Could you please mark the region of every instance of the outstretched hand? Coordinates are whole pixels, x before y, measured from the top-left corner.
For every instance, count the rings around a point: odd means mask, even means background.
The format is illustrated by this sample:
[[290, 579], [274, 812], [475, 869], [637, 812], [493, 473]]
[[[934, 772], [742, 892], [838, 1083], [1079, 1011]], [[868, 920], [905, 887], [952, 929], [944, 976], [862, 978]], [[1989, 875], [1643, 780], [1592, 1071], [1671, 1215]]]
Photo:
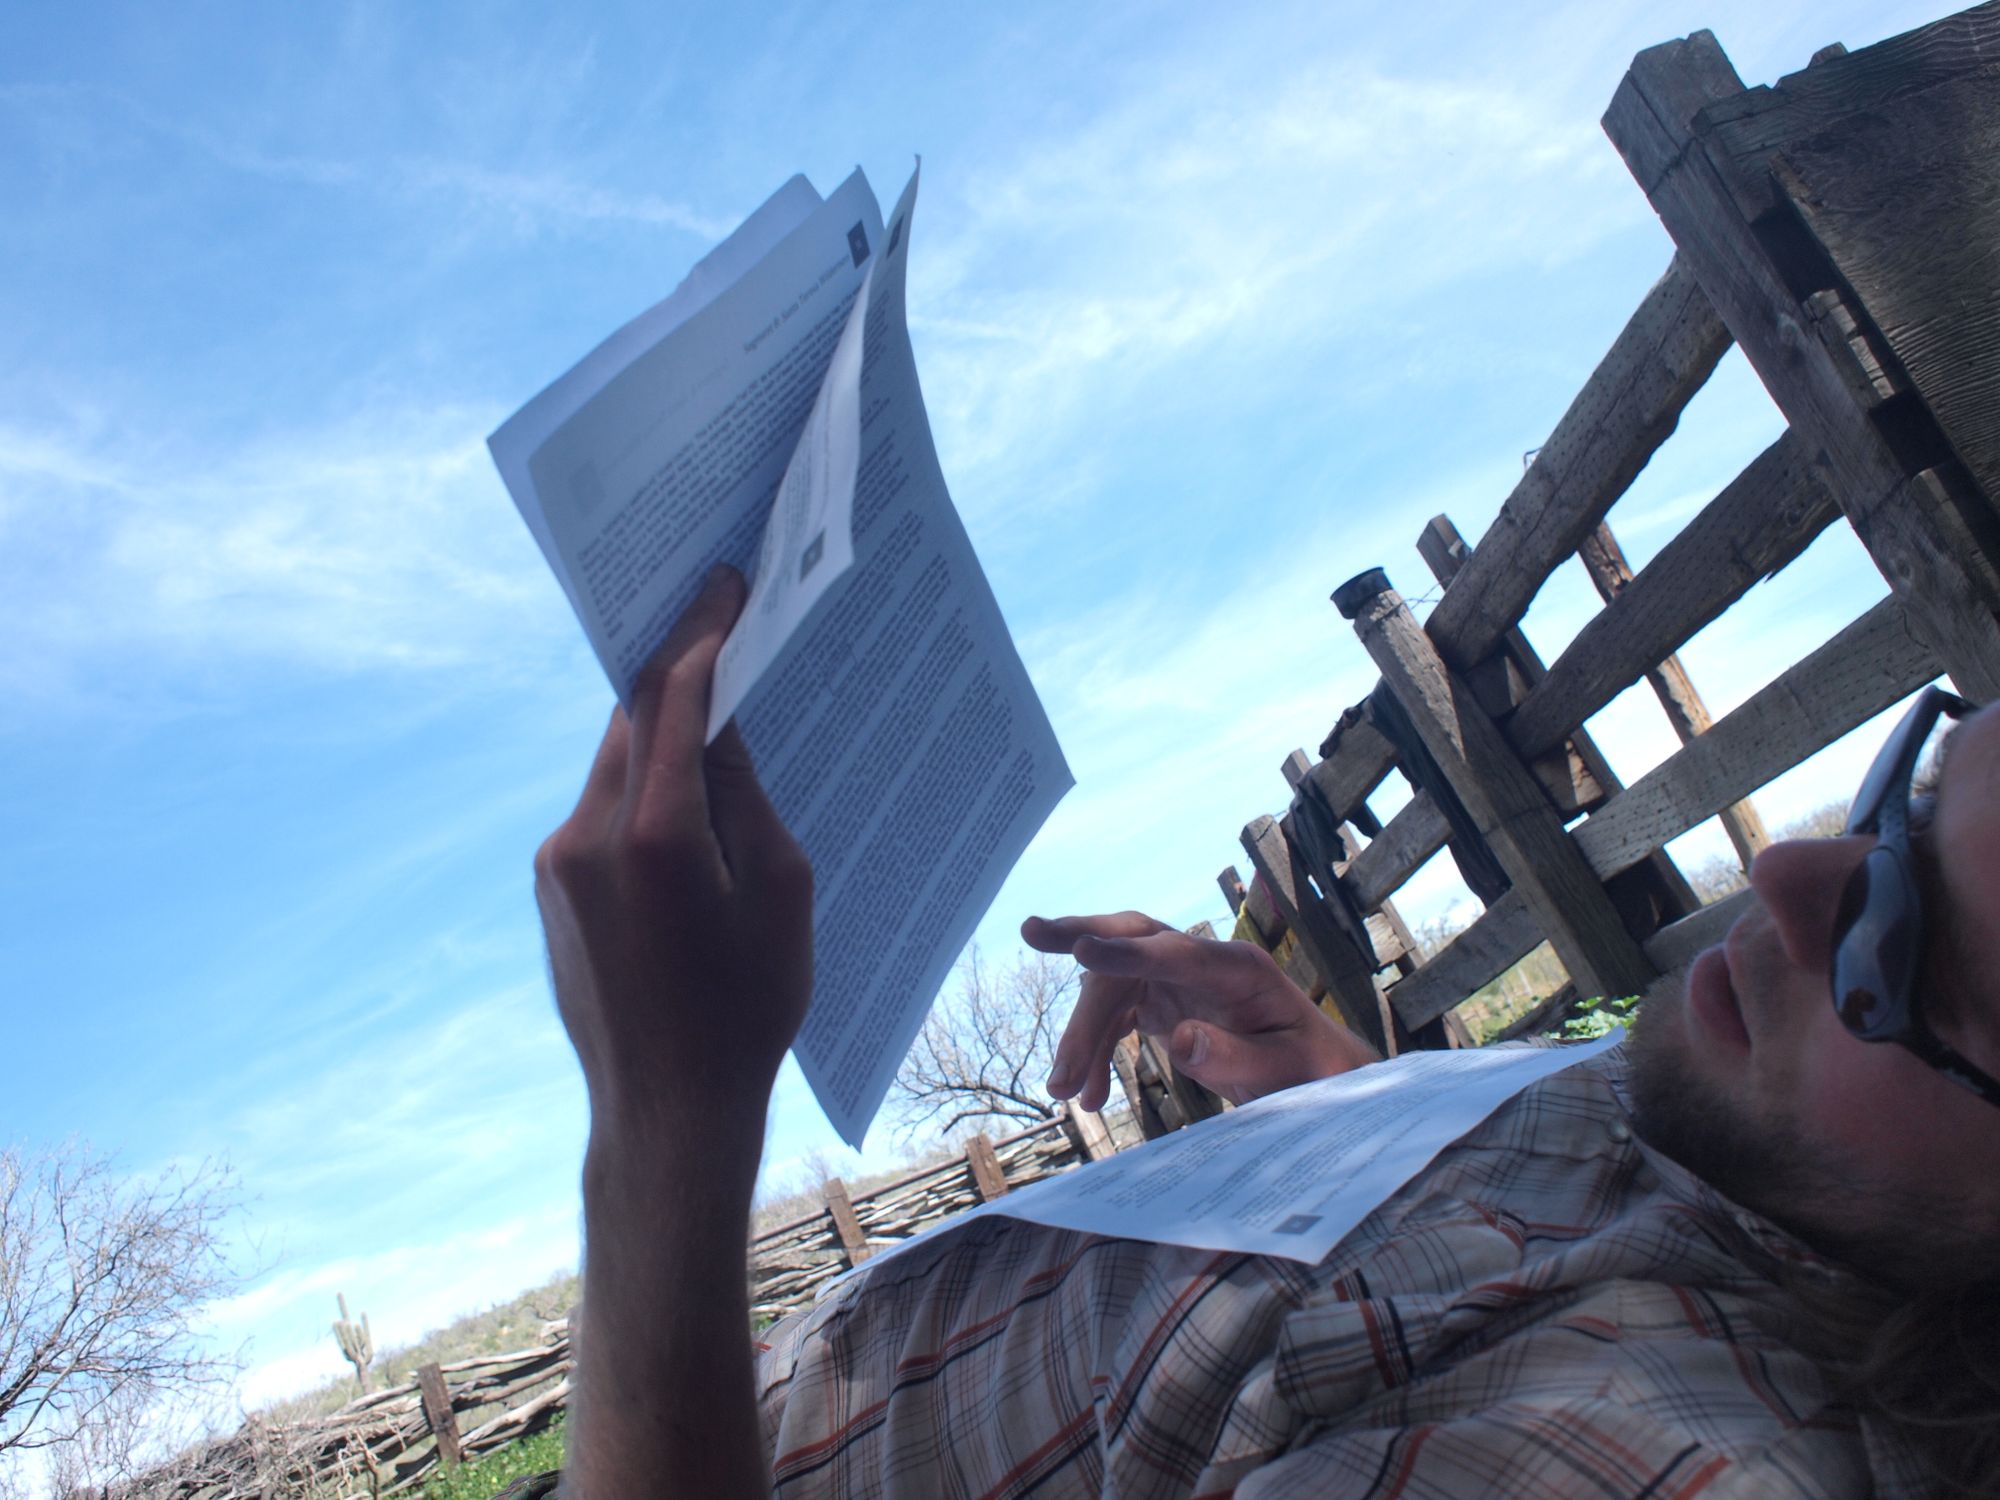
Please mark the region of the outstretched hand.
[[1318, 1009], [1260, 948], [1248, 943], [1196, 939], [1138, 912], [1025, 921], [1023, 939], [1039, 952], [1069, 954], [1086, 970], [1078, 1002], [1057, 1048], [1048, 1091], [1095, 1111], [1109, 1097], [1111, 1056], [1118, 1042], [1135, 1028], [1164, 1042], [1174, 1067], [1235, 1104], [1379, 1060], [1371, 1046]]

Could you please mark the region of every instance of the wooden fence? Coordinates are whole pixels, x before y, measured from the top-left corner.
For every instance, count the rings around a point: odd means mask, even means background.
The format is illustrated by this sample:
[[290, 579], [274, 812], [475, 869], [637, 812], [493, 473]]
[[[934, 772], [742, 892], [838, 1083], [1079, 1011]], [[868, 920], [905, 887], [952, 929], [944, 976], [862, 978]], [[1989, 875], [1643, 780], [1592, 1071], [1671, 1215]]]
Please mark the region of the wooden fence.
[[[142, 1477], [126, 1491], [153, 1500], [262, 1500], [277, 1495], [380, 1496], [409, 1490], [445, 1465], [476, 1457], [548, 1428], [566, 1406], [572, 1364], [568, 1321], [550, 1324], [541, 1347], [421, 1367], [409, 1381], [359, 1398], [328, 1417], [282, 1426], [250, 1422], [229, 1438], [195, 1450]], [[839, 1178], [828, 1180], [824, 1208], [752, 1238], [748, 1272], [753, 1318], [770, 1319], [810, 1304], [829, 1281], [874, 1253], [958, 1213], [1068, 1167], [1112, 1154], [1118, 1147], [1110, 1127], [1096, 1114], [1065, 1109], [1055, 1118], [999, 1140], [976, 1134], [960, 1155], [856, 1195]]]
[[[1633, 993], [1723, 935], [1747, 895], [1702, 907], [1663, 845], [1716, 816], [1746, 866], [1767, 838], [1750, 793], [1943, 673], [1978, 702], [2000, 696], [2000, 269], [2000, 76], [2000, 6], [1987, 5], [1853, 54], [1831, 46], [1777, 86], [1746, 89], [1708, 32], [1638, 54], [1603, 122], [1678, 250], [1474, 548], [1438, 516], [1417, 543], [1443, 593], [1422, 622], [1379, 568], [1347, 581], [1333, 595], [1382, 677], [1310, 756], [1288, 758], [1289, 810], [1243, 829], [1252, 885], [1226, 869], [1221, 882], [1253, 936], [1295, 950], [1295, 970], [1349, 1024], [1385, 1049], [1458, 1044], [1452, 1010], [1547, 939], [1583, 994]], [[1887, 580], [1890, 593], [1732, 712], [1713, 723], [1674, 653], [1834, 523], [1849, 525]], [[1635, 575], [1625, 562], [1606, 517], [1734, 342], [1785, 415], [1789, 427]], [[1615, 696], [1641, 679], [1651, 683], [1684, 747], [1631, 786], [1621, 785], [1585, 726]], [[1426, 963], [1390, 897], [1443, 848], [1485, 910]], [[1548, 666], [1520, 631], [1523, 615], [1551, 573], [1571, 556], [1580, 556], [1604, 607]], [[1393, 771], [1409, 783], [1410, 799], [1384, 823], [1368, 805]]]

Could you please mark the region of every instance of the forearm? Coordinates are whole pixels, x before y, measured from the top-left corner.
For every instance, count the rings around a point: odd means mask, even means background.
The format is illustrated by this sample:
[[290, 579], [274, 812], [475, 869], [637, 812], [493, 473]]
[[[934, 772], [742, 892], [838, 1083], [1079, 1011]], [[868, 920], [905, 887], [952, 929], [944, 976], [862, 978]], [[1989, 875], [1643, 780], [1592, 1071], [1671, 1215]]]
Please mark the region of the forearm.
[[711, 1113], [680, 1130], [653, 1135], [654, 1146], [594, 1130], [584, 1170], [585, 1240], [584, 1284], [564, 1494], [584, 1500], [672, 1494], [730, 1497], [769, 1494], [755, 1408], [746, 1291], [746, 1229], [762, 1134], [761, 1109], [752, 1121], [723, 1122]]

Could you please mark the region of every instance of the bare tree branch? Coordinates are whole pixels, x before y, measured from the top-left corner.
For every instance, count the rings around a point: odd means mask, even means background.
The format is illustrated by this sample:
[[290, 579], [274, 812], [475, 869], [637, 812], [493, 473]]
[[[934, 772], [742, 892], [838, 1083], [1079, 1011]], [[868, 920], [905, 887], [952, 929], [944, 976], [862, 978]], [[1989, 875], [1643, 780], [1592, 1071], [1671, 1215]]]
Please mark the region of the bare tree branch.
[[906, 1137], [930, 1130], [948, 1139], [954, 1132], [992, 1122], [1034, 1123], [1054, 1117], [1057, 1107], [1041, 1087], [1053, 1062], [1054, 1045], [1074, 1003], [1081, 971], [1064, 959], [1025, 950], [1009, 967], [996, 971], [975, 946], [959, 964], [952, 989], [933, 1010], [891, 1085], [891, 1096], [899, 1105]]
[[12, 1148], [0, 1152], [0, 1453], [54, 1450], [49, 1472], [67, 1488], [107, 1484], [125, 1475], [149, 1412], [224, 1384], [235, 1367], [198, 1340], [192, 1324], [204, 1304], [237, 1285], [220, 1245], [224, 1218], [236, 1202], [233, 1178], [217, 1163], [168, 1170], [151, 1180], [125, 1181], [107, 1160], [74, 1146], [34, 1157]]

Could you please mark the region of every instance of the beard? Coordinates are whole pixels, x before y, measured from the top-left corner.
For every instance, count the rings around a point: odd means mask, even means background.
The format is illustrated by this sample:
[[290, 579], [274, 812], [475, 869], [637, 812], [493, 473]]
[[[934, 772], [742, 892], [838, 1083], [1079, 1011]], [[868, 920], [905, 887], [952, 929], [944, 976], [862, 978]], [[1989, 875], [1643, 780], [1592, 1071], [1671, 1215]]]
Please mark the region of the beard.
[[1741, 1100], [1701, 1067], [1682, 1012], [1686, 1002], [1685, 967], [1656, 981], [1642, 1002], [1627, 1043], [1634, 1130], [1650, 1146], [1675, 1160], [1725, 1197], [1784, 1228], [1827, 1256], [1893, 1280], [1907, 1279], [1913, 1250], [1911, 1226], [1940, 1223], [1940, 1207], [1914, 1185], [1885, 1183], [1866, 1174], [1780, 1112]]

